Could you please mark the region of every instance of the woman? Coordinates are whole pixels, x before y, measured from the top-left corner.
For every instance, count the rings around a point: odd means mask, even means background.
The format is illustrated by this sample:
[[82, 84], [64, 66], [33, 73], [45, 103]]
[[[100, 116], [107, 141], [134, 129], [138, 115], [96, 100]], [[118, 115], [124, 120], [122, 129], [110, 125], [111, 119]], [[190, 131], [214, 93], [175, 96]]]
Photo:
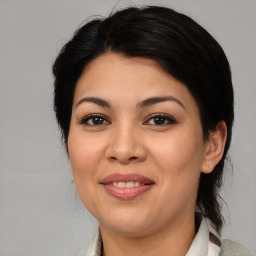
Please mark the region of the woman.
[[249, 251], [239, 244], [226, 240], [221, 243], [220, 235], [223, 224], [219, 194], [226, 155], [230, 145], [234, 113], [233, 108], [233, 92], [230, 68], [226, 57], [221, 47], [208, 32], [190, 18], [167, 8], [153, 6], [141, 8], [128, 8], [117, 12], [104, 19], [95, 19], [80, 28], [69, 42], [65, 45], [54, 63], [53, 70], [55, 78], [55, 112], [66, 146], [77, 191], [84, 205], [99, 221], [99, 229], [89, 244], [80, 255], [227, 255], [250, 255]]

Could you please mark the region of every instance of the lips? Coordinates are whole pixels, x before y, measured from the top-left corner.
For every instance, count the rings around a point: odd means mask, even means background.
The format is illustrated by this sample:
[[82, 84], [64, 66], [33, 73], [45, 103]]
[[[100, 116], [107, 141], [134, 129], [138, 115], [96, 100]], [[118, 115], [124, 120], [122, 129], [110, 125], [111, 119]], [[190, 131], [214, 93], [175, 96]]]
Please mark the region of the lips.
[[155, 183], [154, 181], [144, 176], [137, 174], [131, 173], [133, 174], [113, 174], [106, 177], [99, 184], [103, 185], [107, 193], [119, 199], [128, 200], [128, 199], [132, 199], [144, 193], [150, 189]]

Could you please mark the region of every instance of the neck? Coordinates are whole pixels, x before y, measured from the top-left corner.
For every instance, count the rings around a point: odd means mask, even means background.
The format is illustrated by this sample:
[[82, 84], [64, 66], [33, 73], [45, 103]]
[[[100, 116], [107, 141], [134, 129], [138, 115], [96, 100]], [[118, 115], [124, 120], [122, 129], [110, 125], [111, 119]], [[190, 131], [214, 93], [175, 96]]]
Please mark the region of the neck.
[[136, 236], [129, 235], [118, 232], [114, 232], [104, 228], [105, 227], [100, 227], [103, 241], [103, 256], [129, 256], [127, 255], [139, 256], [143, 255], [144, 256], [185, 256], [195, 236], [196, 231], [195, 226], [194, 215], [192, 218], [182, 219], [182, 221], [176, 221], [169, 225], [161, 228], [158, 227], [157, 232], [152, 232], [149, 234], [144, 234], [140, 236], [136, 235]]

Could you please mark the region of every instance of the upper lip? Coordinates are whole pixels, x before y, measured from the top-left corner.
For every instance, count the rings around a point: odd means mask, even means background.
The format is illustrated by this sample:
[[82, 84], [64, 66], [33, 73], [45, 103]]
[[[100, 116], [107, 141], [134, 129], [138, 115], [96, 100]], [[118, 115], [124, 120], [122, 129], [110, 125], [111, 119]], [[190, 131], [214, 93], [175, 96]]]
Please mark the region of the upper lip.
[[100, 183], [105, 185], [108, 184], [115, 182], [127, 182], [131, 181], [138, 182], [146, 184], [153, 184], [155, 183], [153, 180], [146, 177], [142, 175], [134, 173], [126, 174], [115, 173], [110, 175], [109, 175], [104, 178]]

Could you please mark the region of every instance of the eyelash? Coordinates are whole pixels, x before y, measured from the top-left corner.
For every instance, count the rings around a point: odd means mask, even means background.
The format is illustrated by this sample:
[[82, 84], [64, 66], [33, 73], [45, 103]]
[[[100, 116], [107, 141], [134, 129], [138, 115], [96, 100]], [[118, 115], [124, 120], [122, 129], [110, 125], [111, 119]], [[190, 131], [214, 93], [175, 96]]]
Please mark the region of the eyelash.
[[[145, 122], [142, 124], [149, 125], [162, 126], [166, 126], [171, 125], [177, 123], [175, 119], [168, 115], [164, 114], [157, 113], [152, 115], [148, 118], [147, 118], [146, 122]], [[153, 119], [155, 119], [156, 122], [156, 118], [159, 118], [164, 119], [165, 123], [166, 121], [169, 123], [165, 124], [149, 124], [148, 122]]]
[[[147, 125], [164, 126], [172, 125], [173, 124], [177, 123], [176, 120], [168, 115], [164, 114], [157, 113], [148, 117], [146, 121], [142, 124]], [[106, 124], [110, 124], [110, 122], [104, 115], [98, 114], [91, 114], [79, 120], [79, 124], [83, 125], [94, 126], [98, 126]], [[164, 121], [164, 124], [151, 124], [148, 122], [154, 118], [156, 122], [157, 117], [163, 119], [158, 121]], [[95, 124], [89, 124], [88, 121], [91, 120], [95, 119], [96, 121], [96, 118], [100, 118], [103, 123]], [[165, 123], [167, 120], [167, 124]]]
[[91, 120], [98, 118], [100, 118], [104, 121], [103, 122], [107, 121], [109, 125], [110, 123], [104, 115], [98, 114], [91, 114], [89, 115], [88, 115], [80, 120], [79, 119], [79, 124], [84, 125], [92, 126], [96, 126], [103, 125], [103, 123], [101, 124], [89, 124], [88, 121]]

